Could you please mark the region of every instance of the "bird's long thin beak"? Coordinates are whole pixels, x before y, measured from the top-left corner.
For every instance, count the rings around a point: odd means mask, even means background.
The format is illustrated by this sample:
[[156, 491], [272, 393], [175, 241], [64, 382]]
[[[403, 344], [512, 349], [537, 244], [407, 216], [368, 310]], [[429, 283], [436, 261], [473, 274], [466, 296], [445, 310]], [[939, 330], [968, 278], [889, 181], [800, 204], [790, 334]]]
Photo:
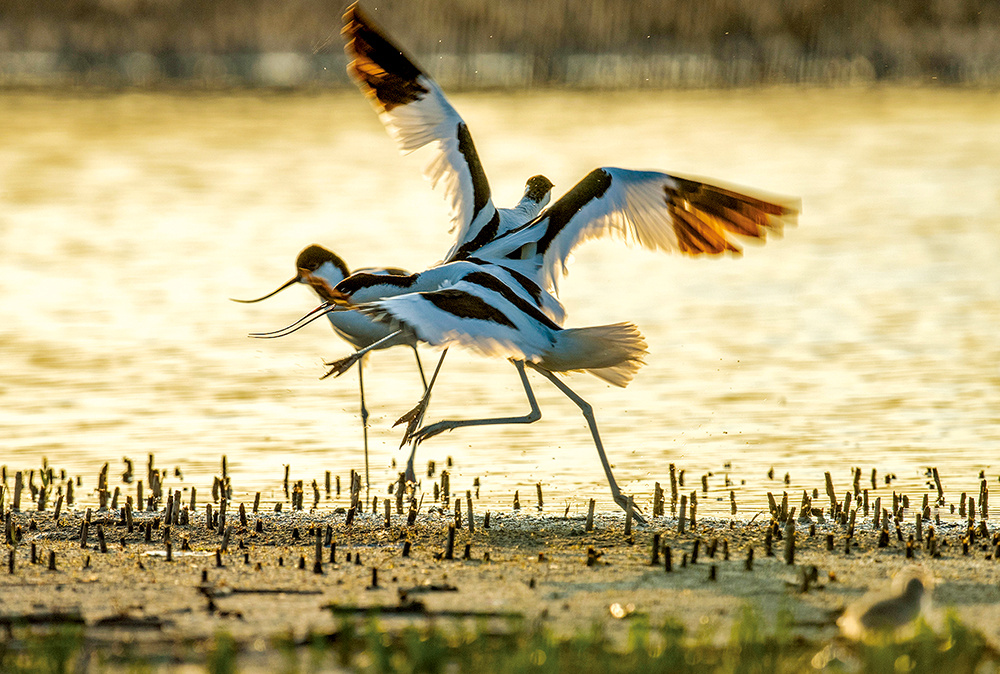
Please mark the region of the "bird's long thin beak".
[[326, 302], [290, 325], [275, 331], [263, 333], [251, 333], [249, 336], [253, 338], [266, 339], [276, 338], [286, 336], [296, 331], [330, 312], [340, 310], [349, 310], [344, 307], [340, 307], [332, 302]]
[[261, 297], [255, 299], [247, 300], [231, 298], [231, 301], [242, 303], [255, 303], [264, 300], [273, 296], [285, 289], [299, 282], [301, 277], [296, 276], [283, 284], [275, 290]]

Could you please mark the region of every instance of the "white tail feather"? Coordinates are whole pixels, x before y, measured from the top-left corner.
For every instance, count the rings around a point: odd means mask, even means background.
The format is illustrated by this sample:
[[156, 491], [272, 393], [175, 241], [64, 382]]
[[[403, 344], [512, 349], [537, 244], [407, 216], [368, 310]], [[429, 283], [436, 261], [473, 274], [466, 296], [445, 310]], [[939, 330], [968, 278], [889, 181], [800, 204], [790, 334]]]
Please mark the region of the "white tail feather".
[[538, 364], [553, 372], [586, 371], [616, 386], [625, 387], [644, 363], [643, 356], [647, 353], [644, 338], [634, 324], [625, 322], [611, 325], [560, 330], [555, 336], [555, 343]]

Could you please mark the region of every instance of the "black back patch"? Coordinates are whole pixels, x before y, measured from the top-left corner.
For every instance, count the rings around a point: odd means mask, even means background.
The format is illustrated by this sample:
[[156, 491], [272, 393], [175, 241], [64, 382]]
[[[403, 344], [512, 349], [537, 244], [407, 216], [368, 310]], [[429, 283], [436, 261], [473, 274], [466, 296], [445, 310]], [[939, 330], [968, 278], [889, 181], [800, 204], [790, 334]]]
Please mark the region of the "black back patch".
[[335, 288], [349, 296], [359, 291], [367, 288], [379, 286], [390, 286], [400, 288], [409, 288], [417, 281], [418, 275], [414, 274], [406, 275], [356, 273], [342, 280]]
[[479, 271], [475, 271], [464, 276], [462, 280], [481, 286], [497, 293], [510, 303], [517, 309], [548, 328], [554, 330], [562, 329], [535, 306], [526, 301], [499, 279], [491, 274]]
[[473, 259], [469, 257], [483, 246], [493, 240], [499, 230], [500, 219], [499, 212], [495, 210], [492, 218], [477, 234], [474, 238], [468, 241], [459, 248], [446, 262], [452, 262], [465, 259]]
[[447, 289], [438, 291], [420, 294], [439, 309], [456, 317], [493, 322], [517, 330], [515, 324], [502, 312], [489, 304], [479, 297], [464, 291], [452, 289]]

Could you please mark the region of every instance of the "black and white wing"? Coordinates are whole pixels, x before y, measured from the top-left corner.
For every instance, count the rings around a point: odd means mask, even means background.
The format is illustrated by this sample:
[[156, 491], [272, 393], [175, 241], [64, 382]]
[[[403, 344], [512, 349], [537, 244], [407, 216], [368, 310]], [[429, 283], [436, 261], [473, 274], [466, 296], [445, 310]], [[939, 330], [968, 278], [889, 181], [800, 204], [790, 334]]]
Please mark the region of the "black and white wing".
[[432, 152], [423, 172], [434, 188], [440, 187], [451, 210], [451, 229], [457, 232], [457, 239], [446, 260], [460, 259], [495, 237], [500, 230], [500, 215], [492, 201], [490, 187], [468, 128], [458, 113], [447, 100], [439, 86], [381, 31], [355, 3], [344, 14], [345, 51], [352, 59], [347, 70], [372, 103], [391, 137], [395, 140], [401, 152], [407, 153], [429, 145]]
[[525, 302], [497, 279], [465, 280], [436, 291], [410, 293], [360, 305], [360, 311], [378, 320], [402, 325], [413, 331], [421, 341], [440, 347], [459, 345], [489, 357], [501, 357], [538, 361], [552, 347], [552, 335], [561, 329], [538, 309]]
[[780, 235], [785, 225], [795, 225], [801, 204], [798, 199], [770, 195], [740, 187], [724, 186], [653, 171], [639, 171], [605, 167], [595, 169], [536, 219], [495, 239], [477, 252], [477, 258], [494, 261], [505, 258], [534, 261], [538, 281], [545, 287], [554, 289], [561, 274], [565, 273], [569, 255], [576, 246], [589, 239], [610, 235], [647, 249], [679, 252], [688, 255], [716, 255], [726, 252], [741, 253], [741, 239], [764, 240], [768, 234]]

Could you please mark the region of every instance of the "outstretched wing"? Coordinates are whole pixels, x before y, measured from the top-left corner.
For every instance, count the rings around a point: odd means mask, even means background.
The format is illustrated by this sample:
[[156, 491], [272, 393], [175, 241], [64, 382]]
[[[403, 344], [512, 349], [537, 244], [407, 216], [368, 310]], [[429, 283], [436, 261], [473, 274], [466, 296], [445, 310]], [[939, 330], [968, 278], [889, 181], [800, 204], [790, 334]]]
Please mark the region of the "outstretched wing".
[[608, 235], [616, 236], [631, 244], [653, 250], [676, 251], [689, 255], [741, 253], [740, 239], [764, 240], [768, 234], [780, 235], [785, 225], [795, 225], [801, 204], [800, 200], [755, 192], [739, 187], [723, 186], [657, 172], [605, 167], [595, 169], [536, 219], [496, 239], [477, 252], [477, 257], [488, 260], [508, 259], [533, 260], [542, 286], [555, 288], [573, 249], [585, 240]]
[[404, 154], [425, 146], [430, 146], [430, 156], [423, 173], [435, 188], [440, 186], [450, 207], [452, 231], [457, 231], [457, 239], [446, 259], [453, 259], [462, 251], [467, 254], [496, 236], [500, 225], [499, 215], [492, 201], [490, 187], [468, 128], [458, 113], [447, 100], [439, 86], [381, 31], [355, 3], [344, 14], [345, 51], [352, 59], [347, 70], [372, 103], [389, 133]]

